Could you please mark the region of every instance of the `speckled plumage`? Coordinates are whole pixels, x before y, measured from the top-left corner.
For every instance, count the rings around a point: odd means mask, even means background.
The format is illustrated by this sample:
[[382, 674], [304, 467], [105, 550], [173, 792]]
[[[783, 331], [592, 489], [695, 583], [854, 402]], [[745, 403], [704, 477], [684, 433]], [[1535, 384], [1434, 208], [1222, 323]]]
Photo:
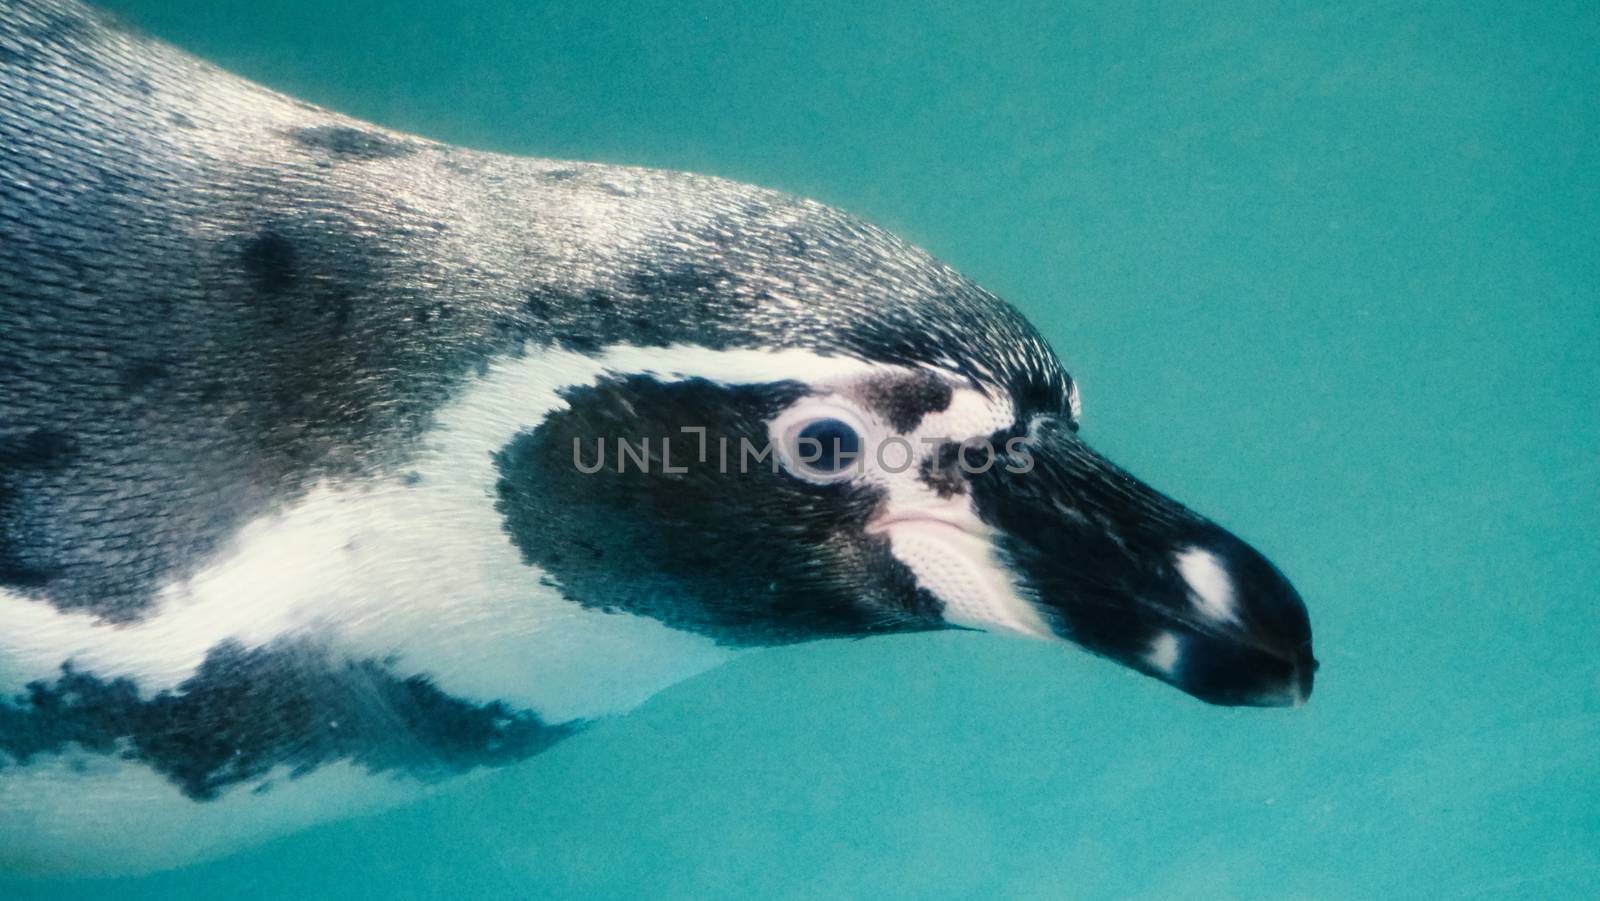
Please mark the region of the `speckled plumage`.
[[943, 265], [878, 229], [815, 203], [695, 174], [508, 157], [462, 150], [373, 128], [264, 90], [149, 39], [104, 26], [100, 14], [72, 3], [24, 1], [0, 21], [0, 287], [0, 452], [19, 460], [0, 489], [0, 582], [59, 606], [136, 620], [163, 579], [185, 575], [236, 528], [316, 482], [404, 463], [405, 449], [462, 379], [493, 356], [551, 345], [582, 350], [613, 344], [798, 347], [903, 361], [939, 360], [1007, 386], [1024, 380], [1045, 396], [1066, 397], [1052, 353], [1014, 311]]
[[[519, 760], [746, 648], [831, 637], [967, 626], [1072, 642], [1217, 704], [1303, 703], [1314, 667], [1304, 606], [1282, 575], [1245, 543], [1101, 459], [1077, 437], [1077, 390], [1048, 345], [1013, 309], [918, 249], [834, 209], [761, 189], [691, 174], [481, 154], [383, 130], [277, 95], [126, 30], [72, 0], [14, 0], [0, 7], [0, 869], [146, 869], [233, 847], [467, 770]], [[908, 465], [817, 476], [792, 460], [793, 435], [819, 422], [870, 449], [901, 442]], [[777, 448], [766, 469], [735, 472], [711, 457], [674, 469], [665, 440], [685, 430]], [[637, 442], [654, 469], [582, 469], [566, 452], [587, 440]], [[1004, 467], [974, 472], [964, 467], [973, 442], [999, 448]], [[102, 802], [116, 809], [94, 819], [73, 812]]]

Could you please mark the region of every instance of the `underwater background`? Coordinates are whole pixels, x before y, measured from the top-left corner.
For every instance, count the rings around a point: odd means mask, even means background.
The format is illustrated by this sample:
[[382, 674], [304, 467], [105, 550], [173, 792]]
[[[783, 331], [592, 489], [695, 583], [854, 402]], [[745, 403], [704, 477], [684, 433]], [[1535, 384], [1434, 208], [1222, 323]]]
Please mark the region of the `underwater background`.
[[747, 655], [512, 769], [484, 773], [411, 807], [307, 830], [225, 859], [133, 880], [0, 883], [0, 899], [699, 897], [1597, 898], [1600, 886], [1600, 8], [1595, 3], [1346, 3], [1320, 11], [1289, 4], [543, 2], [390, 0], [117, 0], [104, 4], [144, 29], [266, 85], [362, 119], [477, 149], [691, 170], [761, 184], [835, 204], [900, 233], [1019, 306], [1045, 332], [1085, 392], [1085, 438], [1115, 461], [1254, 542], [1294, 580], [1310, 608], [1321, 667], [1312, 703], [1300, 710], [1219, 709], [1066, 647], [956, 633], [809, 645]]

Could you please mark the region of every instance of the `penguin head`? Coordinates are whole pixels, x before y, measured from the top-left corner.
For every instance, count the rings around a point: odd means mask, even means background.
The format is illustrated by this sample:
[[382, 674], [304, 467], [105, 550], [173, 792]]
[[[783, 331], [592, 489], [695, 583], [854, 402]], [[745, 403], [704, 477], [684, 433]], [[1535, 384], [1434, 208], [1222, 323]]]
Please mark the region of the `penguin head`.
[[945, 628], [976, 629], [1072, 643], [1215, 704], [1298, 705], [1310, 695], [1314, 667], [1307, 611], [1284, 575], [1244, 541], [1131, 476], [1092, 450], [1079, 435], [1079, 391], [1051, 349], [1014, 309], [923, 253], [886, 234], [814, 204], [718, 224], [724, 240], [699, 242], [680, 235], [653, 243], [622, 286], [605, 295], [609, 314], [655, 316], [646, 339], [591, 336], [545, 349], [546, 370], [563, 371], [556, 403], [497, 452], [497, 507], [523, 559], [547, 585], [586, 607], [644, 616], [739, 647]]

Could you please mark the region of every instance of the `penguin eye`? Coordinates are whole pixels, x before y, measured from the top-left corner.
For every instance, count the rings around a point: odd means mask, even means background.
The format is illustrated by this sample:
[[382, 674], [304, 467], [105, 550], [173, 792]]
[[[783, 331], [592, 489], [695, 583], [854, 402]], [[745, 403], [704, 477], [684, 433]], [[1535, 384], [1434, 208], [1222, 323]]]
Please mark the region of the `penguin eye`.
[[861, 437], [853, 426], [837, 418], [818, 418], [807, 423], [796, 431], [790, 458], [805, 475], [824, 478], [836, 476], [850, 468], [859, 461], [861, 454]]

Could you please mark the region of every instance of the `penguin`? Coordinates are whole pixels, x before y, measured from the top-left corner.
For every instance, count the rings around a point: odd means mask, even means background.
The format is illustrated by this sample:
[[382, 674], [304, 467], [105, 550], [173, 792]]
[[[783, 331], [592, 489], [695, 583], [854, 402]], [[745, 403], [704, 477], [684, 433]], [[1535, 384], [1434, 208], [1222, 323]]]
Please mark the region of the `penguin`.
[[876, 227], [814, 202], [698, 174], [479, 153], [368, 125], [264, 89], [127, 28], [75, 0], [8, 0], [0, 10], [0, 869], [16, 872], [132, 872], [182, 864], [339, 815], [397, 804], [456, 777], [524, 760], [677, 682], [755, 648], [959, 627], [1073, 645], [1216, 705], [1300, 705], [1316, 670], [1306, 606], [1284, 575], [1250, 545], [1102, 458], [1080, 436], [1080, 392], [1053, 350], [1015, 309], [917, 248]]

